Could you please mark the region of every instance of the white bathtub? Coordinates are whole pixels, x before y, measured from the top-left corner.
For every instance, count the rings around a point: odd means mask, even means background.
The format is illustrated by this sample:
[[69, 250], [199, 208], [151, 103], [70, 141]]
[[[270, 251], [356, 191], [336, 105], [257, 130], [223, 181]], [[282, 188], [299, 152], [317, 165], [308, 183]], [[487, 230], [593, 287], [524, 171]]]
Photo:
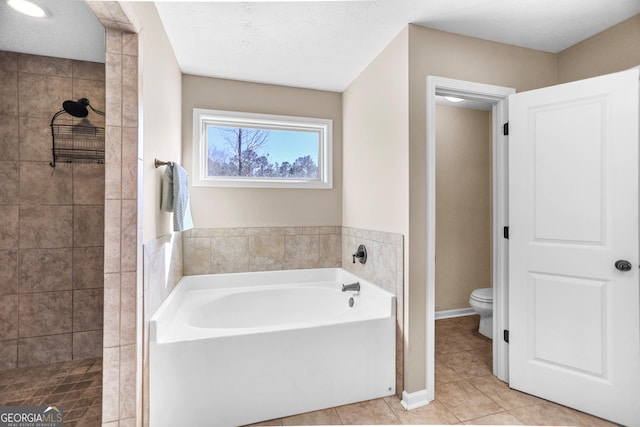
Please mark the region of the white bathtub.
[[[331, 268], [251, 273], [185, 276], [150, 320], [150, 426], [236, 426], [395, 394], [395, 297], [390, 293], [342, 269]], [[360, 281], [361, 292], [341, 292], [341, 285]], [[353, 308], [349, 304], [349, 298], [354, 298]]]

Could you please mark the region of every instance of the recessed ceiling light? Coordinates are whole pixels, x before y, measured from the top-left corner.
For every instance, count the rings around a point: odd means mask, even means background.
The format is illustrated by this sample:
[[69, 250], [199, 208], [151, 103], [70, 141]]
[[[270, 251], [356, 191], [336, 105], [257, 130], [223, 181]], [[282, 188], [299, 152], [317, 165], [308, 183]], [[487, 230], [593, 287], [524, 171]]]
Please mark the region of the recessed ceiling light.
[[[190, 0], [193, 2], [219, 3], [234, 2], [250, 3], [265, 2], [275, 3], [290, 2], [373, 2], [378, 0]], [[155, 2], [174, 2], [177, 0], [157, 0]], [[149, 0], [128, 0], [135, 2], [146, 2]]]
[[28, 0], [6, 0], [6, 3], [12, 8], [18, 12], [31, 17], [42, 18], [47, 18], [51, 16], [51, 12], [47, 9], [32, 2]]
[[444, 98], [448, 101], [453, 103], [457, 103], [465, 101], [463, 100], [465, 99], [451, 96], [445, 96]]

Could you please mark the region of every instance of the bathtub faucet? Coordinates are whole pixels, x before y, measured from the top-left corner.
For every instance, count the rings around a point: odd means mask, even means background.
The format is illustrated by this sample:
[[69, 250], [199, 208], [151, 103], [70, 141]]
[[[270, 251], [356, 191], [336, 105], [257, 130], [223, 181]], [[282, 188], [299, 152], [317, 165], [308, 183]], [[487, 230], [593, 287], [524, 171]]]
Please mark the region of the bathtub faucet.
[[360, 244], [357, 249], [355, 253], [352, 254], [354, 265], [356, 262], [356, 257], [358, 260], [361, 264], [365, 264], [367, 260], [367, 252], [366, 247], [362, 244]]
[[342, 287], [342, 292], [351, 291], [359, 292], [360, 290], [360, 283], [358, 282], [354, 282], [356, 283], [348, 284], [343, 284]]

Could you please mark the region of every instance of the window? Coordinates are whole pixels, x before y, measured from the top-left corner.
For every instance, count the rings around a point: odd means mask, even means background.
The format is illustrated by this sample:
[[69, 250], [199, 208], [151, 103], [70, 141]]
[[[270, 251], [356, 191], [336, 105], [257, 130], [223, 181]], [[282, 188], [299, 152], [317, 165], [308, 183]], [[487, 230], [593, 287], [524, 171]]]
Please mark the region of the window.
[[332, 188], [332, 120], [199, 109], [194, 109], [194, 173], [193, 182], [195, 186], [249, 187], [284, 188], [310, 188], [327, 189]]

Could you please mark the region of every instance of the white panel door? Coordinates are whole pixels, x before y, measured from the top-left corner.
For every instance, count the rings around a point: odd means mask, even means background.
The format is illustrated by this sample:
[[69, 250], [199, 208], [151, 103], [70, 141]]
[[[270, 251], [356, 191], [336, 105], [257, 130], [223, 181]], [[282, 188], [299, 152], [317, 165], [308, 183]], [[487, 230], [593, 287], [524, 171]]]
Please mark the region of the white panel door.
[[[510, 133], [509, 152], [509, 329], [510, 387], [628, 426], [640, 426], [640, 271], [638, 215], [638, 162], [639, 74], [638, 69], [513, 95], [509, 100]], [[614, 266], [619, 259], [629, 261], [631, 269], [623, 272]]]

